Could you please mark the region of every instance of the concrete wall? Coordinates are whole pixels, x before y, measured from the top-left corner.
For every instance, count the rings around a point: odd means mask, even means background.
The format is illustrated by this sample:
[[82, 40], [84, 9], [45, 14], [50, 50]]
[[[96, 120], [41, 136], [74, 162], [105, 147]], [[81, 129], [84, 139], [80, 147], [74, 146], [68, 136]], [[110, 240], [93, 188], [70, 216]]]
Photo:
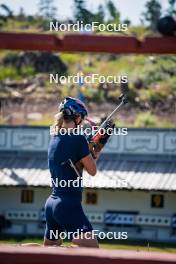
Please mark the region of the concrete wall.
[[[163, 193], [158, 191], [157, 194], [164, 194], [164, 208], [151, 208], [151, 195], [157, 193], [155, 192], [131, 191], [122, 191], [98, 190], [98, 201], [97, 205], [85, 205], [85, 210], [88, 212], [93, 212], [97, 213], [106, 212], [107, 210], [118, 211], [138, 211], [140, 215], [149, 217], [151, 216], [155, 217], [159, 216], [164, 217], [170, 219], [170, 225], [166, 226], [160, 226], [142, 225], [139, 227], [107, 227], [103, 224], [93, 224], [95, 229], [110, 231], [127, 232], [129, 239], [139, 239], [159, 241], [176, 241], [176, 235], [173, 231], [171, 225], [172, 219], [172, 215], [176, 213], [176, 205], [172, 202], [176, 200], [176, 193], [167, 192]], [[85, 194], [83, 199], [85, 202]]]
[[[116, 135], [111, 136], [108, 143], [103, 150], [104, 153], [110, 153], [137, 154], [159, 154], [176, 155], [176, 129], [128, 129], [128, 135], [123, 135], [122, 131], [116, 130]], [[37, 152], [40, 151], [46, 152], [48, 147], [49, 137], [49, 127], [24, 127], [18, 126], [14, 127], [8, 126], [0, 126], [0, 151], [33, 151]]]
[[[24, 211], [38, 213], [38, 214], [40, 218], [40, 213], [42, 209], [44, 206], [46, 198], [48, 197], [50, 192], [49, 188], [29, 188], [27, 189], [34, 190], [34, 203], [30, 204], [25, 203], [21, 203], [21, 192], [22, 188], [18, 187], [1, 187], [0, 190], [0, 215], [5, 215], [7, 211]], [[11, 227], [4, 230], [4, 232], [8, 234], [27, 235], [27, 234], [34, 235], [43, 235], [44, 231], [44, 226], [41, 221], [42, 220], [29, 220], [31, 219], [25, 220], [14, 220], [14, 219], [9, 221], [13, 222]]]
[[[86, 213], [97, 213], [104, 214], [107, 210], [118, 211], [138, 211], [140, 215], [155, 216], [165, 216], [171, 218], [174, 213], [176, 213], [176, 207], [173, 201], [176, 201], [176, 193], [167, 192], [163, 193], [165, 202], [164, 208], [158, 209], [150, 207], [150, 196], [156, 192], [130, 191], [92, 190], [98, 193], [98, 201], [96, 205], [85, 205], [85, 196], [86, 192], [91, 190], [84, 190], [83, 199], [83, 203]], [[50, 188], [28, 188], [34, 190], [34, 204], [25, 204], [21, 203], [20, 198], [22, 188], [18, 187], [0, 187], [0, 215], [5, 215], [8, 210], [36, 211], [39, 212], [42, 208], [50, 192]], [[102, 222], [100, 223], [93, 223], [94, 229], [119, 232], [128, 232], [128, 239], [141, 239], [171, 241], [176, 241], [176, 235], [172, 231], [171, 225], [167, 226], [149, 226], [145, 225], [140, 227], [136, 226], [132, 227], [108, 227]], [[43, 235], [44, 231], [44, 226], [40, 220], [12, 220], [13, 226], [3, 231], [6, 233], [15, 234], [24, 234]]]
[[[165, 193], [159, 192], [155, 192], [133, 191], [121, 191], [117, 190], [113, 191], [109, 190], [98, 190], [98, 201], [97, 205], [85, 206], [86, 210], [97, 211], [97, 210], [104, 211], [109, 210], [130, 211], [138, 211], [142, 213], [143, 214], [164, 215], [170, 215], [175, 211], [176, 214], [176, 205], [172, 202], [176, 200], [176, 193], [166, 192]], [[164, 194], [165, 200], [165, 204], [164, 208], [151, 208], [150, 205], [150, 198], [151, 194], [156, 194], [154, 193], [161, 194], [159, 193]], [[85, 201], [84, 197], [82, 201]]]

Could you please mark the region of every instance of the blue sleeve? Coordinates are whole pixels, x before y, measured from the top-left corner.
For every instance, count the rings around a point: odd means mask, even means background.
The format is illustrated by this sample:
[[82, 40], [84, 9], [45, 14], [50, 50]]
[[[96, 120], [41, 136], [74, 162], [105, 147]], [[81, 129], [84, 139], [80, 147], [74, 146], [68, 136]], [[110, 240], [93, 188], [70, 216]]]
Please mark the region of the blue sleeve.
[[78, 160], [78, 161], [90, 154], [90, 152], [87, 140], [86, 139], [83, 135], [80, 135], [78, 141], [79, 141], [78, 144], [77, 148], [78, 150], [77, 154]]

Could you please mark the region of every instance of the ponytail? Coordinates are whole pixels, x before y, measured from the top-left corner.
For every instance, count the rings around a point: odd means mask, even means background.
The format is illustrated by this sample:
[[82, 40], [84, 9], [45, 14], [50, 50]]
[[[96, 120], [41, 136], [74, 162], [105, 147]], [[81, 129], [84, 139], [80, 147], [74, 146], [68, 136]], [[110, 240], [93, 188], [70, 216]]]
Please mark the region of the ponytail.
[[60, 112], [55, 115], [55, 119], [54, 123], [50, 128], [50, 135], [56, 135], [58, 134], [61, 127], [62, 127], [63, 121], [63, 112]]

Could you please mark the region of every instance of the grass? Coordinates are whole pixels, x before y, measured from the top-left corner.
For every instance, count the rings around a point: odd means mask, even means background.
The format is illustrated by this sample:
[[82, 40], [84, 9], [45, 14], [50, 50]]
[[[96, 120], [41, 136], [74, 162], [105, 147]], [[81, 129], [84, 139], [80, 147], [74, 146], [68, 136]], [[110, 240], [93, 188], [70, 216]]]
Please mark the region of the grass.
[[[97, 73], [104, 76], [111, 75], [113, 76], [128, 75], [130, 95], [137, 102], [136, 107], [135, 120], [125, 120], [120, 121], [129, 127], [175, 127], [172, 116], [169, 116], [174, 106], [171, 106], [169, 111], [168, 105], [174, 104], [174, 99], [176, 95], [176, 57], [172, 55], [136, 55], [132, 54], [128, 55], [120, 54], [90, 53], [56, 53], [60, 58], [68, 67], [67, 75], [76, 75], [80, 68], [84, 75]], [[17, 80], [28, 79], [35, 75], [35, 70], [29, 66], [18, 70], [14, 64], [8, 66], [4, 66], [2, 60], [10, 55], [16, 54], [18, 52], [0, 51], [0, 82], [6, 79]], [[49, 84], [46, 79], [42, 88], [43, 92], [37, 88], [31, 95], [34, 99], [34, 104], [36, 99], [44, 98], [45, 101], [50, 100], [53, 96], [57, 96], [57, 91], [59, 96], [63, 97], [68, 96], [76, 96], [77, 92], [77, 85], [62, 85], [58, 84], [57, 87]], [[19, 20], [18, 18], [10, 19], [4, 24], [3, 29], [5, 31], [40, 32], [42, 29], [43, 20], [38, 17], [35, 18], [29, 17], [28, 18]], [[98, 83], [86, 85], [82, 88], [85, 96], [89, 101], [94, 102], [98, 104], [104, 102], [104, 93], [98, 89]], [[127, 34], [136, 34], [141, 40], [146, 35], [152, 33], [142, 26], [131, 26]], [[17, 98], [3, 85], [0, 94], [0, 101], [9, 98], [9, 101]], [[32, 125], [48, 125], [51, 119], [43, 116], [42, 120], [28, 120], [27, 122]], [[120, 85], [112, 86], [109, 95], [112, 99], [117, 98], [120, 92]], [[164, 120], [161, 115], [157, 112], [158, 107], [166, 114]], [[145, 104], [147, 113], [138, 113], [138, 109], [142, 109]], [[56, 35], [63, 35], [57, 31]]]
[[[127, 250], [142, 251], [163, 252], [172, 253], [176, 253], [176, 246], [175, 244], [167, 243], [162, 243], [152, 242], [150, 243], [146, 241], [128, 241], [123, 243], [115, 240], [109, 241], [105, 240], [101, 240], [99, 241], [100, 245], [100, 248], [114, 250]], [[4, 244], [7, 245], [11, 245], [25, 243], [38, 243], [42, 245], [43, 241], [41, 238], [26, 238], [19, 237], [15, 238], [0, 238], [0, 245]], [[64, 241], [64, 245], [67, 246], [71, 244], [69, 241]]]

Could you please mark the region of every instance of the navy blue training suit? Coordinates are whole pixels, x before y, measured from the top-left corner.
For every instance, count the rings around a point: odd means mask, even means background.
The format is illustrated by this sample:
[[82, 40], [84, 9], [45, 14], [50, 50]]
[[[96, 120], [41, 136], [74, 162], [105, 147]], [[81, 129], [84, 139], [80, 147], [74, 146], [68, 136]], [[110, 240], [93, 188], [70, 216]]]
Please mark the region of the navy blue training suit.
[[51, 231], [60, 233], [64, 231], [69, 232], [75, 232], [79, 230], [83, 232], [87, 232], [93, 230], [91, 225], [84, 213], [82, 207], [81, 203], [82, 197], [82, 193], [81, 180], [79, 186], [80, 187], [73, 187], [72, 184], [64, 184], [69, 182], [69, 180], [74, 180], [78, 177], [74, 170], [67, 161], [71, 159], [73, 163], [75, 163], [85, 157], [90, 153], [88, 145], [86, 138], [82, 135], [76, 135], [70, 134], [62, 135], [61, 134], [57, 135], [51, 136], [48, 152], [48, 163], [51, 176], [52, 180], [52, 193], [47, 200], [45, 206], [46, 220], [46, 224], [45, 237], [48, 239], [53, 240], [57, 239], [53, 236], [51, 237], [52, 232]]

